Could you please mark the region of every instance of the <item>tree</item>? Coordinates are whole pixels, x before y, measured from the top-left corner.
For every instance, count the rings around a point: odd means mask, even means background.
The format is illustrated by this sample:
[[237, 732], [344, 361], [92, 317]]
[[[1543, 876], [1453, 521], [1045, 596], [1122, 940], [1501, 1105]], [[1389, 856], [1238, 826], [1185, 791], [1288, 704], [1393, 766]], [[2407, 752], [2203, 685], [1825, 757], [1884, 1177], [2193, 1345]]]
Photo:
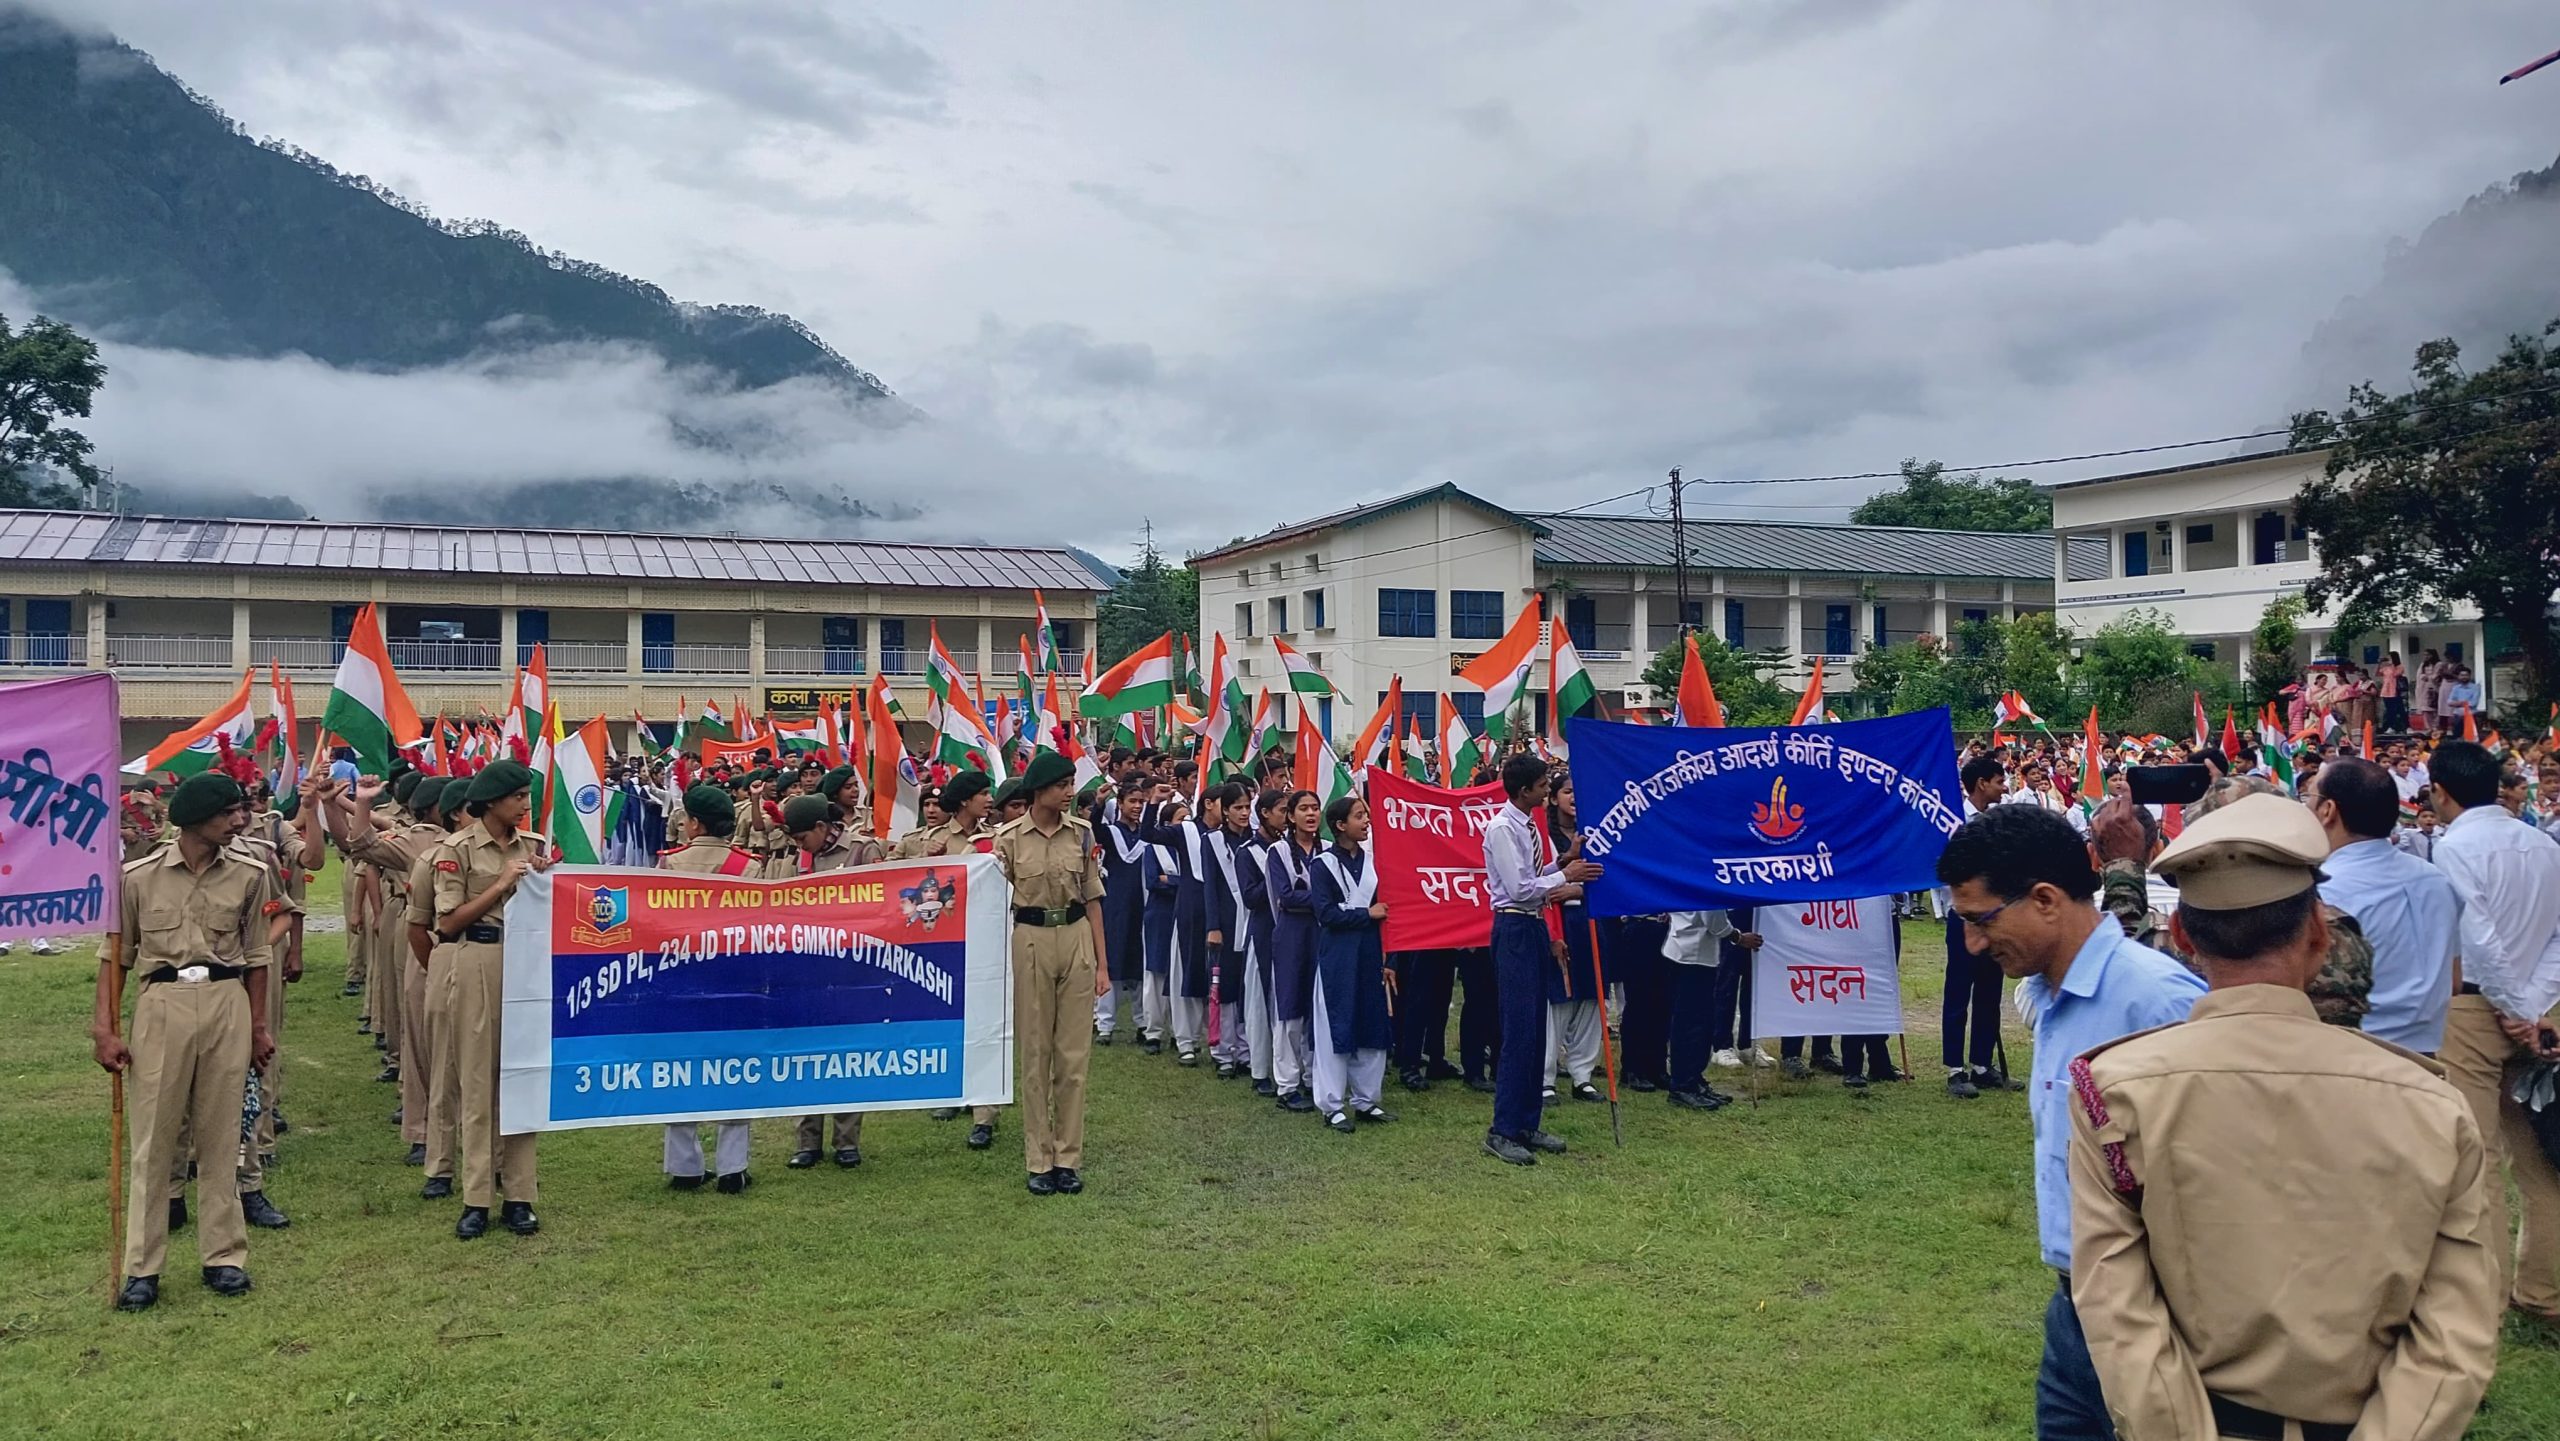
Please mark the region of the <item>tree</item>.
[[[1704, 668], [1730, 725], [1783, 725], [1792, 718], [1798, 696], [1782, 688], [1769, 677], [1779, 662], [1770, 654], [1737, 650], [1705, 630], [1694, 633]], [[1676, 696], [1684, 660], [1683, 648], [1677, 641], [1658, 650], [1639, 679], [1665, 699]]]
[[2278, 701], [2283, 690], [2297, 680], [2293, 652], [2299, 637], [2299, 624], [2304, 608], [2301, 596], [2280, 595], [2268, 602], [2254, 631], [2252, 652], [2246, 679], [2249, 704], [2258, 705]]
[[2524, 658], [2526, 689], [2536, 703], [2560, 694], [2560, 639], [2550, 609], [2560, 585], [2560, 350], [2548, 342], [2560, 327], [2556, 320], [2537, 337], [2514, 336], [2494, 364], [2475, 372], [2463, 370], [2455, 342], [2440, 338], [2417, 347], [2410, 392], [2387, 395], [2369, 382], [2354, 387], [2342, 412], [2309, 411], [2293, 418], [2294, 446], [2328, 450], [2327, 464], [2296, 498], [2296, 514], [2314, 541], [2318, 568], [2305, 592], [2310, 608], [2340, 612], [2340, 628], [2363, 633], [2461, 601], [2511, 628]]
[[1098, 667], [1111, 665], [1169, 632], [1190, 634], [1199, 627], [1197, 574], [1190, 566], [1169, 566], [1153, 542], [1151, 525], [1145, 530], [1138, 558], [1124, 570], [1122, 582], [1103, 600], [1097, 625]]
[[63, 417], [84, 418], [90, 414], [92, 396], [108, 374], [94, 343], [62, 323], [39, 315], [13, 334], [4, 315], [0, 317], [0, 505], [73, 510], [85, 505], [102, 478], [89, 458], [93, 447], [85, 435], [59, 423]]
[[2052, 529], [2050, 497], [2025, 479], [1985, 477], [1973, 472], [1948, 477], [1942, 462], [1906, 458], [1901, 464], [1901, 487], [1872, 496], [1854, 511], [1850, 519], [1859, 524], [1908, 526], [1986, 532], [2034, 532]]

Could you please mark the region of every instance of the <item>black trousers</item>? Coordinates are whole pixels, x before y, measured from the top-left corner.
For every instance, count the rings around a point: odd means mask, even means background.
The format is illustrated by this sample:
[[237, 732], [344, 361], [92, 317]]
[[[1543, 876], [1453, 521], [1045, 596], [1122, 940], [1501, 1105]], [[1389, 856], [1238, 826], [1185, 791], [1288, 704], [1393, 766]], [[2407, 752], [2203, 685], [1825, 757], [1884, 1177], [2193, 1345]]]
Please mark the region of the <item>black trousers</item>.
[[1445, 1062], [1449, 1013], [1454, 995], [1457, 952], [1440, 949], [1400, 953], [1392, 958], [1396, 963], [1399, 987], [1395, 1025], [1394, 1065], [1401, 1074], [1422, 1070], [1428, 1063]]
[[[1882, 1035], [1839, 1036], [1840, 1048], [1839, 1057], [1844, 1079], [1873, 1075], [1880, 1078], [1894, 1074], [1889, 1048], [1889, 1037]], [[1832, 1054], [1833, 1036], [1813, 1037], [1815, 1056], [1820, 1057]], [[1782, 1055], [1791, 1057], [1801, 1053], [1801, 1038], [1788, 1038], [1782, 1041]]]
[[1604, 940], [1616, 942], [1612, 962], [1622, 983], [1624, 1014], [1620, 1018], [1621, 1078], [1663, 1084], [1669, 1074], [1668, 1057], [1672, 1024], [1672, 963], [1662, 954], [1668, 928], [1662, 921], [1631, 919], [1602, 923]]
[[1730, 941], [1719, 942], [1721, 963], [1711, 971], [1715, 990], [1707, 1006], [1711, 1028], [1709, 1035], [1711, 1049], [1728, 1049], [1752, 1045], [1753, 1038], [1750, 1026], [1753, 954]]
[[1967, 950], [1962, 919], [1950, 914], [1946, 922], [1946, 966], [1942, 1005], [1942, 1061], [1951, 1070], [1962, 1066], [1991, 1067], [2000, 1033], [2001, 973], [1989, 956], [1975, 956]]
[[1463, 992], [1458, 1023], [1460, 1052], [1458, 1063], [1468, 1080], [1492, 1080], [1500, 1049], [1501, 1022], [1495, 968], [1490, 947], [1455, 951], [1455, 977]]
[[[1718, 994], [1729, 966], [1710, 967], [1666, 962], [1670, 995], [1667, 1090], [1695, 1093], [1706, 1087], [1706, 1068], [1715, 1046], [1714, 1030], [1718, 1017]], [[1731, 1031], [1732, 1000], [1728, 996], [1721, 1001], [1723, 1024]]]

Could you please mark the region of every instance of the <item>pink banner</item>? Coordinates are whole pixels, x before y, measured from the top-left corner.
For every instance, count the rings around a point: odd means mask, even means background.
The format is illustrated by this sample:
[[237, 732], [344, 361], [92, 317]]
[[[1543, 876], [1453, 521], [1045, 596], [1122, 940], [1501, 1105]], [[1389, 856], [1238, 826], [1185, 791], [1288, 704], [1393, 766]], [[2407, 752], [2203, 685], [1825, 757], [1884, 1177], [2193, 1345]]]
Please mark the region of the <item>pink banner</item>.
[[107, 931], [116, 918], [122, 842], [114, 814], [118, 795], [119, 690], [111, 673], [92, 673], [38, 682], [0, 686], [0, 938], [12, 939]]

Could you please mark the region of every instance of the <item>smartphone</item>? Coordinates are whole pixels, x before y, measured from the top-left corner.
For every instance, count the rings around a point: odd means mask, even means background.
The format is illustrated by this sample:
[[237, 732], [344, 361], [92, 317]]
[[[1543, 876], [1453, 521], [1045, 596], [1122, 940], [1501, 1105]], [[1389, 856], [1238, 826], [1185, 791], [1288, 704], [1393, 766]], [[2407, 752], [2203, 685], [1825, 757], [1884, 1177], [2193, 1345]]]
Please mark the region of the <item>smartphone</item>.
[[2196, 764], [2131, 766], [2125, 770], [2131, 802], [2143, 805], [2184, 805], [2200, 799], [2212, 783], [2212, 773], [2208, 765]]

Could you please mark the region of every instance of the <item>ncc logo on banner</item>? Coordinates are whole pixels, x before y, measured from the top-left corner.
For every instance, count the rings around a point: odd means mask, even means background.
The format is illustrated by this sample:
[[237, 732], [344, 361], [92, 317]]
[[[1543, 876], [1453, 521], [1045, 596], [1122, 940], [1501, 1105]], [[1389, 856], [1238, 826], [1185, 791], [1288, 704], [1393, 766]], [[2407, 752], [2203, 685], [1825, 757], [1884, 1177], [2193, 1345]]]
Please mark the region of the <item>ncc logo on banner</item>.
[[1869, 897], [1930, 888], [1945, 839], [1961, 824], [1950, 716], [1943, 708], [1882, 719], [1819, 726], [1717, 729], [1648, 726], [1577, 719], [1566, 722], [1586, 855], [1605, 870], [1587, 889], [1587, 904], [1596, 915], [1636, 915], [1778, 902]]

